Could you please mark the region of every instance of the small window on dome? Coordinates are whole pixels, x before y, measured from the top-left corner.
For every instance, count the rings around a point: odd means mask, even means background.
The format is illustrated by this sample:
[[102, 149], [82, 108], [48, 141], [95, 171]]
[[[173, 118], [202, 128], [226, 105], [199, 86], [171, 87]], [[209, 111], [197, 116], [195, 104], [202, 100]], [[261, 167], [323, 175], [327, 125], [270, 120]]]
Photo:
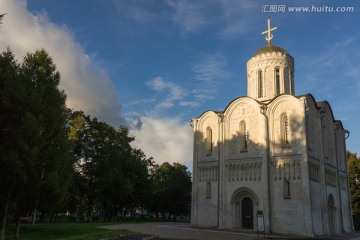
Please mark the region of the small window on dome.
[[262, 72], [260, 69], [258, 72], [258, 96], [259, 98], [263, 97], [263, 77]]
[[275, 77], [276, 91], [276, 95], [279, 95], [280, 93], [280, 70], [279, 68], [275, 68]]

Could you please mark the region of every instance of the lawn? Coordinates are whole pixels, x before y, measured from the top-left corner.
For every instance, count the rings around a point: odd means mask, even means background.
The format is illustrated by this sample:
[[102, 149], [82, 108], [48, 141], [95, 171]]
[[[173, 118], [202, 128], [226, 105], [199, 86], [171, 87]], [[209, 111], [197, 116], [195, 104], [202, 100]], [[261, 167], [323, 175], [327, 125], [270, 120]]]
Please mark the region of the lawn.
[[[25, 225], [21, 225], [20, 230], [20, 240], [94, 240], [119, 236], [124, 235], [131, 233], [130, 231], [126, 230], [111, 230], [99, 228], [97, 227], [102, 226], [110, 224], [98, 223], [76, 223], [72, 224], [39, 224], [35, 226]], [[14, 226], [8, 226], [6, 234], [6, 239], [13, 239]]]

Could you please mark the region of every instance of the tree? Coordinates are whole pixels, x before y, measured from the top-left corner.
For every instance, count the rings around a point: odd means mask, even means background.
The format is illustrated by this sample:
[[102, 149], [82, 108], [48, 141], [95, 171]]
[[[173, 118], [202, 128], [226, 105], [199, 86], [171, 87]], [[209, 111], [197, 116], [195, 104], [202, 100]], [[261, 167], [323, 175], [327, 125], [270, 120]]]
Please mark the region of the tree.
[[[15, 238], [19, 238], [19, 220], [22, 213], [35, 208], [35, 215], [39, 203], [44, 207], [51, 208], [61, 201], [67, 188], [72, 170], [72, 159], [69, 154], [70, 146], [67, 137], [68, 129], [65, 123], [68, 111], [65, 104], [65, 93], [58, 89], [60, 74], [56, 71], [56, 67], [45, 50], [39, 50], [26, 55], [21, 65], [17, 65], [12, 54], [9, 50], [2, 55], [5, 62], [3, 66], [15, 66], [3, 68], [5, 75], [1, 74], [1, 107], [5, 114], [1, 120], [3, 164], [5, 172], [3, 176], [5, 180], [1, 186], [6, 197], [2, 214], [2, 227], [5, 227], [8, 203], [12, 202], [16, 204], [17, 211], [16, 215], [17, 223]], [[51, 206], [47, 203], [52, 202]]]
[[154, 185], [154, 198], [152, 211], [156, 212], [161, 213], [163, 218], [165, 218], [165, 214], [173, 215], [174, 219], [179, 215], [186, 215], [190, 213], [191, 191], [191, 175], [186, 166], [179, 163], [175, 163], [172, 165], [166, 162], [156, 168], [152, 176], [152, 180]]
[[69, 205], [78, 216], [84, 220], [90, 220], [95, 216], [100, 218], [105, 221], [113, 220], [124, 209], [133, 209], [143, 208], [149, 200], [147, 196], [151, 188], [148, 168], [152, 163], [151, 158], [147, 159], [145, 155], [141, 150], [132, 148], [130, 144], [135, 138], [130, 136], [127, 128], [121, 127], [117, 130], [105, 122], [98, 121], [96, 118], [92, 119], [81, 112], [74, 112], [69, 122], [70, 126], [70, 131], [69, 138], [74, 142], [74, 151], [73, 153], [77, 160], [75, 168], [76, 172], [75, 182], [73, 184]]
[[350, 190], [351, 194], [352, 204], [352, 213], [355, 215], [360, 215], [360, 158], [358, 158], [356, 152], [355, 154], [348, 151], [347, 154], [348, 163], [349, 177]]
[[25, 181], [24, 164], [23, 166], [22, 156], [18, 153], [19, 144], [18, 140], [21, 136], [21, 133], [18, 128], [24, 113], [22, 105], [25, 97], [25, 87], [18, 78], [18, 65], [13, 54], [10, 49], [8, 49], [0, 54], [0, 110], [1, 114], [0, 123], [1, 132], [0, 137], [0, 152], [1, 156], [0, 161], [0, 174], [1, 178], [0, 187], [0, 240], [4, 240], [5, 236], [5, 229], [7, 220], [8, 212], [10, 206], [14, 188]]
[[350, 191], [351, 195], [352, 213], [354, 216], [354, 226], [356, 230], [359, 230], [360, 226], [360, 158], [356, 156], [358, 155], [356, 153], [352, 153], [348, 151], [347, 154], [348, 165], [349, 179]]

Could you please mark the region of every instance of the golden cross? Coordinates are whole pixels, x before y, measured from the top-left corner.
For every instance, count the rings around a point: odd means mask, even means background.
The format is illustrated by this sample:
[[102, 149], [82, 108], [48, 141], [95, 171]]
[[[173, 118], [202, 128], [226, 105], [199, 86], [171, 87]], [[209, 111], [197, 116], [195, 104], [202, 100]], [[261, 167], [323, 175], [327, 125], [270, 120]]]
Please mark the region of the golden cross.
[[267, 33], [267, 37], [266, 35], [265, 40], [267, 40], [269, 47], [271, 44], [271, 39], [273, 38], [273, 34], [272, 36], [271, 31], [275, 30], [278, 28], [276, 27], [271, 28], [270, 25], [270, 18], [269, 16], [267, 23], [268, 21], [268, 28], [267, 30], [262, 32], [261, 34], [263, 34]]

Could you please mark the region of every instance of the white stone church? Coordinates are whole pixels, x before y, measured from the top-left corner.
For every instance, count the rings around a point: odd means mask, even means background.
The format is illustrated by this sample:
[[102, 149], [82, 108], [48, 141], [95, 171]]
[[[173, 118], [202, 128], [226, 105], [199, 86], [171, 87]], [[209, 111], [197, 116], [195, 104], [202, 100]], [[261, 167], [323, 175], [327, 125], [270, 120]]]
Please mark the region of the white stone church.
[[267, 33], [268, 45], [256, 51], [247, 64], [247, 96], [235, 98], [222, 112], [206, 111], [192, 121], [194, 132], [193, 182], [191, 224], [195, 226], [212, 227], [223, 229], [246, 229], [277, 233], [287, 233], [311, 236], [352, 232], [352, 220], [345, 143], [345, 139], [348, 133], [343, 127], [341, 121], [335, 119], [329, 103], [325, 101], [318, 103], [311, 94], [295, 96], [294, 73], [294, 59], [285, 49], [271, 44], [272, 35], [271, 31], [277, 28], [270, 28], [270, 20], [268, 20], [268, 29], [262, 33]]

